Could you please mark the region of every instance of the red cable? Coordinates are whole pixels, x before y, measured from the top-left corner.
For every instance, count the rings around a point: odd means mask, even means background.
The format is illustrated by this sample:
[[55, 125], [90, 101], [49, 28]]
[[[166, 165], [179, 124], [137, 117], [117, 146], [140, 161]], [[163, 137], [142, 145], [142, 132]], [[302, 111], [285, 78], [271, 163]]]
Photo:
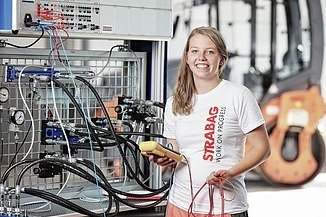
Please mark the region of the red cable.
[[[212, 212], [213, 210], [214, 200], [213, 196], [214, 190], [213, 185], [211, 185], [206, 182], [205, 182], [197, 192], [193, 198], [190, 205], [188, 209], [188, 217], [193, 216], [195, 217], [195, 215], [193, 212], [193, 206], [195, 199], [198, 195], [201, 190], [207, 185], [208, 185], [209, 197], [210, 209], [208, 215], [208, 217], [209, 217], [213, 216]], [[225, 203], [224, 192], [222, 184], [222, 178], [220, 178], [219, 186], [218, 186], [221, 198], [221, 217], [224, 217], [224, 211]]]
[[222, 181], [222, 177], [221, 176], [219, 183], [219, 191], [221, 198], [221, 217], [224, 217], [224, 213], [225, 203], [224, 193]]
[[[192, 178], [190, 166], [188, 159], [184, 156], [183, 156], [185, 160], [187, 163], [188, 168], [189, 176], [190, 187], [192, 200], [190, 206], [189, 204], [188, 213], [188, 217], [192, 217], [190, 216], [196, 217], [196, 216], [193, 212], [193, 207], [195, 200], [195, 199], [201, 190], [207, 185], [208, 185], [209, 198], [210, 208], [208, 215], [208, 217], [212, 217], [213, 216], [212, 211], [213, 213], [214, 200], [213, 195], [214, 197], [214, 186], [209, 184], [206, 182], [202, 185], [200, 189], [197, 191], [195, 195], [193, 195]], [[219, 216], [224, 217], [225, 215], [225, 201], [231, 201], [235, 198], [235, 194], [234, 195], [231, 199], [225, 199], [224, 195], [223, 184], [223, 176], [219, 176], [221, 177], [218, 177], [218, 185], [221, 201], [221, 215]], [[235, 193], [235, 189], [235, 188], [233, 184], [228, 180], [227, 180], [233, 188]]]

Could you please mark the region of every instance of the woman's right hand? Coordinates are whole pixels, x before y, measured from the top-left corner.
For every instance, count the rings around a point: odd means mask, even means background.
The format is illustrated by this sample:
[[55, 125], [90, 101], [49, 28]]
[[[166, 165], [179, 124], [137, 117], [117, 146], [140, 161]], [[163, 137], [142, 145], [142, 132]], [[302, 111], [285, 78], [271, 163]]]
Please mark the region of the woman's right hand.
[[166, 157], [162, 157], [155, 155], [149, 155], [149, 160], [161, 166], [174, 166], [177, 162], [170, 158]]

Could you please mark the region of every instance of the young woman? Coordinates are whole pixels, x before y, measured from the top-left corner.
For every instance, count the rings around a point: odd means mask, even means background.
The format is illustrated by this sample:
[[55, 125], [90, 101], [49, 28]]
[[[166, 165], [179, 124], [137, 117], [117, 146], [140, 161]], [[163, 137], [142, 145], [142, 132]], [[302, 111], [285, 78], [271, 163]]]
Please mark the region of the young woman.
[[[197, 217], [206, 216], [219, 216], [226, 212], [223, 216], [244, 217], [248, 216], [247, 209], [248, 209], [247, 196], [244, 179], [245, 173], [263, 162], [270, 155], [270, 148], [264, 120], [259, 107], [250, 90], [243, 86], [222, 79], [221, 75], [227, 63], [227, 52], [225, 42], [221, 35], [214, 27], [200, 27], [193, 30], [189, 36], [184, 50], [174, 90], [172, 96], [167, 100], [164, 118], [164, 135], [173, 148], [183, 154], [185, 160], [175, 166], [175, 174], [169, 196], [167, 211], [167, 217], [187, 217], [193, 214]], [[162, 166], [176, 165], [171, 159], [150, 156], [150, 160]], [[246, 139], [251, 145], [251, 149], [244, 155]]]

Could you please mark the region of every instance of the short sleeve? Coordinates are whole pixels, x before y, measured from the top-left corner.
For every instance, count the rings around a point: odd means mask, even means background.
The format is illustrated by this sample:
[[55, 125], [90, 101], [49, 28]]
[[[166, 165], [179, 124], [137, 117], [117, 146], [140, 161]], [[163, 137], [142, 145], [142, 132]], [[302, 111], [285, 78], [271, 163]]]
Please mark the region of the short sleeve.
[[164, 117], [164, 121], [163, 136], [166, 138], [175, 139], [176, 120], [176, 116], [173, 114], [172, 109], [172, 97], [169, 97], [167, 101], [165, 106]]
[[238, 114], [239, 125], [244, 134], [246, 134], [265, 123], [264, 119], [262, 115], [261, 110], [256, 99], [254, 97], [252, 93], [249, 89], [245, 88], [239, 95], [238, 102]]

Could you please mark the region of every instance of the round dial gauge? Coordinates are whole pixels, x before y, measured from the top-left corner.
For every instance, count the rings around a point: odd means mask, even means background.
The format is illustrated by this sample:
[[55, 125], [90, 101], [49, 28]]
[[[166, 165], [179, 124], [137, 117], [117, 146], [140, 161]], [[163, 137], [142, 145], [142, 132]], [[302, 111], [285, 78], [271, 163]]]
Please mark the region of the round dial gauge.
[[0, 87], [0, 103], [4, 103], [8, 101], [9, 99], [9, 90], [5, 87]]
[[12, 113], [11, 118], [11, 120], [14, 124], [21, 125], [25, 122], [25, 114], [23, 110], [16, 110]]

